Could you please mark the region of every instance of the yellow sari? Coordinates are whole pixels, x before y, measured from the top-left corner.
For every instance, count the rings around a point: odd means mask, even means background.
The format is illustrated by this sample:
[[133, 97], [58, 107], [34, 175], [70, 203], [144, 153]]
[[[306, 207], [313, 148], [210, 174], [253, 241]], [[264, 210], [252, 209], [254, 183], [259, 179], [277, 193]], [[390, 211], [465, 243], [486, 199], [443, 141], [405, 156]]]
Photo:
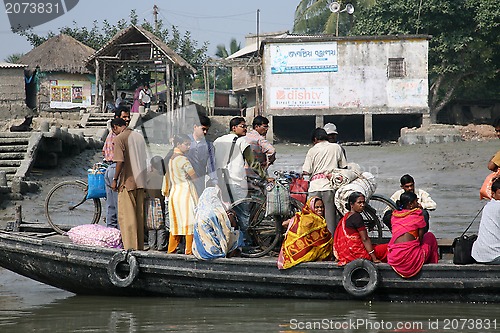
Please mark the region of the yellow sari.
[[325, 218], [315, 213], [313, 209], [315, 201], [319, 199], [318, 197], [310, 197], [302, 211], [295, 214], [291, 221], [280, 251], [277, 264], [279, 269], [286, 269], [294, 266], [302, 262], [319, 261], [331, 260], [333, 252], [333, 241], [332, 236], [327, 227]]

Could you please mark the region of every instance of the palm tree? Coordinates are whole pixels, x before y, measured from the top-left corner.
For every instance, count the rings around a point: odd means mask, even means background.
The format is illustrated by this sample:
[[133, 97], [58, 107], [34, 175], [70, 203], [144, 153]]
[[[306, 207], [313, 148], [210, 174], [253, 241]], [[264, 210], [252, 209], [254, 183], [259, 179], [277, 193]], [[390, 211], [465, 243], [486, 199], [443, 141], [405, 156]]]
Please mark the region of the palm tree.
[[9, 63], [17, 63], [20, 58], [25, 54], [22, 53], [15, 53], [10, 55], [5, 58], [5, 61]]
[[215, 55], [220, 58], [226, 58], [230, 55], [240, 50], [241, 48], [241, 43], [238, 43], [236, 39], [232, 38], [229, 45], [229, 52], [224, 44], [218, 44], [216, 48], [217, 48]]
[[[232, 89], [232, 71], [230, 67], [219, 67], [216, 71], [216, 88], [221, 89], [227, 90]], [[220, 58], [226, 58], [230, 55], [240, 50], [241, 48], [241, 43], [238, 43], [236, 39], [232, 38], [229, 45], [229, 52], [225, 45], [221, 44], [217, 45], [217, 50], [215, 55]]]
[[[337, 25], [337, 19], [339, 19], [339, 30], [341, 35], [346, 35], [353, 23], [353, 15], [339, 15], [339, 13], [332, 13], [327, 6], [334, 0], [301, 0], [296, 9], [295, 14], [293, 30], [294, 33], [317, 34], [331, 34], [336, 33]], [[376, 4], [376, 0], [354, 0], [350, 1], [342, 0], [338, 0], [338, 1], [343, 9], [348, 2], [355, 6], [356, 10], [370, 7]]]

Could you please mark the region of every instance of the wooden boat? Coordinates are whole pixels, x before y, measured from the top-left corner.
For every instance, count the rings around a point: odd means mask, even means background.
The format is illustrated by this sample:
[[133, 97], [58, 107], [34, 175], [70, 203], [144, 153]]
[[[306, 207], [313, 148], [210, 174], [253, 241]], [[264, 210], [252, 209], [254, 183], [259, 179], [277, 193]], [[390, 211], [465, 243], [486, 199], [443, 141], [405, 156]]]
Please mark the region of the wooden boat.
[[500, 266], [474, 265], [458, 266], [447, 260], [435, 265], [426, 265], [418, 275], [410, 279], [402, 279], [386, 264], [376, 264], [362, 260], [353, 262], [351, 266], [344, 268], [338, 267], [335, 262], [320, 262], [304, 263], [288, 270], [277, 270], [275, 257], [254, 259], [246, 258], [219, 259], [210, 261], [198, 260], [192, 256], [169, 254], [156, 251], [125, 251], [116, 249], [100, 248], [72, 244], [66, 236], [35, 233], [0, 231], [0, 266], [37, 281], [77, 294], [89, 295], [134, 296], [218, 297], [293, 298], [329, 299], [354, 299], [396, 301], [425, 301], [500, 302]]

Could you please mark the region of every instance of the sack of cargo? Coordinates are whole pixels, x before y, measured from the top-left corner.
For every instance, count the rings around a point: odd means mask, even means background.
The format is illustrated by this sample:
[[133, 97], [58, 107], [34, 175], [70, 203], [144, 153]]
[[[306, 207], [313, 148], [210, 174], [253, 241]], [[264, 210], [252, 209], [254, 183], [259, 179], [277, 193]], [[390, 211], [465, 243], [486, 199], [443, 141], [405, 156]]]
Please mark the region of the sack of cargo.
[[354, 192], [359, 192], [363, 194], [368, 202], [370, 197], [374, 194], [377, 186], [375, 178], [372, 173], [367, 172], [363, 172], [360, 176], [350, 183], [346, 185], [340, 187], [336, 192], [334, 201], [337, 208], [342, 215], [345, 215], [348, 211], [346, 205], [349, 195]]
[[308, 189], [309, 185], [309, 181], [301, 177], [297, 177], [299, 178], [294, 178], [292, 179], [292, 183], [290, 185], [290, 196], [301, 202], [303, 204], [305, 204], [307, 200]]
[[101, 247], [112, 248], [123, 248], [120, 230], [114, 228], [96, 224], [87, 224], [81, 225], [72, 228], [66, 233], [72, 242], [76, 244]]
[[266, 185], [266, 216], [272, 215], [273, 216], [277, 215], [286, 216], [290, 215], [290, 192], [288, 183], [283, 183], [276, 181], [270, 182]]

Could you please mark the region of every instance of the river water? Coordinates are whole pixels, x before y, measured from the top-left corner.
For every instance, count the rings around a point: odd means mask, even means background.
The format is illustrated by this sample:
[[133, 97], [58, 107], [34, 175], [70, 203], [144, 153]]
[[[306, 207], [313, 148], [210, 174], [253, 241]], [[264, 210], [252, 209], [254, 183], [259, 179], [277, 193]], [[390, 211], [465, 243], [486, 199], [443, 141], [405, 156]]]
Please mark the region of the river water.
[[[253, 332], [310, 332], [314, 331], [369, 332], [500, 332], [500, 304], [468, 303], [410, 303], [326, 301], [275, 299], [204, 299], [90, 297], [78, 296], [41, 284], [0, 268], [0, 332]], [[365, 170], [374, 174], [378, 184], [376, 193], [389, 196], [399, 188], [399, 179], [404, 172], [414, 176], [417, 186], [427, 190], [438, 205], [437, 210], [431, 213], [431, 229], [440, 238], [453, 238], [460, 234], [471, 221], [485, 203], [479, 201], [479, 189], [488, 171], [485, 164], [500, 146], [499, 141], [409, 146], [388, 145], [378, 146], [346, 146], [348, 161], [358, 163]], [[273, 169], [299, 171], [309, 147], [301, 145], [277, 145], [278, 160]], [[23, 203], [25, 221], [43, 221], [41, 210], [43, 195], [49, 189], [43, 189], [41, 195]], [[477, 231], [479, 216], [470, 231]], [[86, 174], [75, 167], [75, 175]]]

